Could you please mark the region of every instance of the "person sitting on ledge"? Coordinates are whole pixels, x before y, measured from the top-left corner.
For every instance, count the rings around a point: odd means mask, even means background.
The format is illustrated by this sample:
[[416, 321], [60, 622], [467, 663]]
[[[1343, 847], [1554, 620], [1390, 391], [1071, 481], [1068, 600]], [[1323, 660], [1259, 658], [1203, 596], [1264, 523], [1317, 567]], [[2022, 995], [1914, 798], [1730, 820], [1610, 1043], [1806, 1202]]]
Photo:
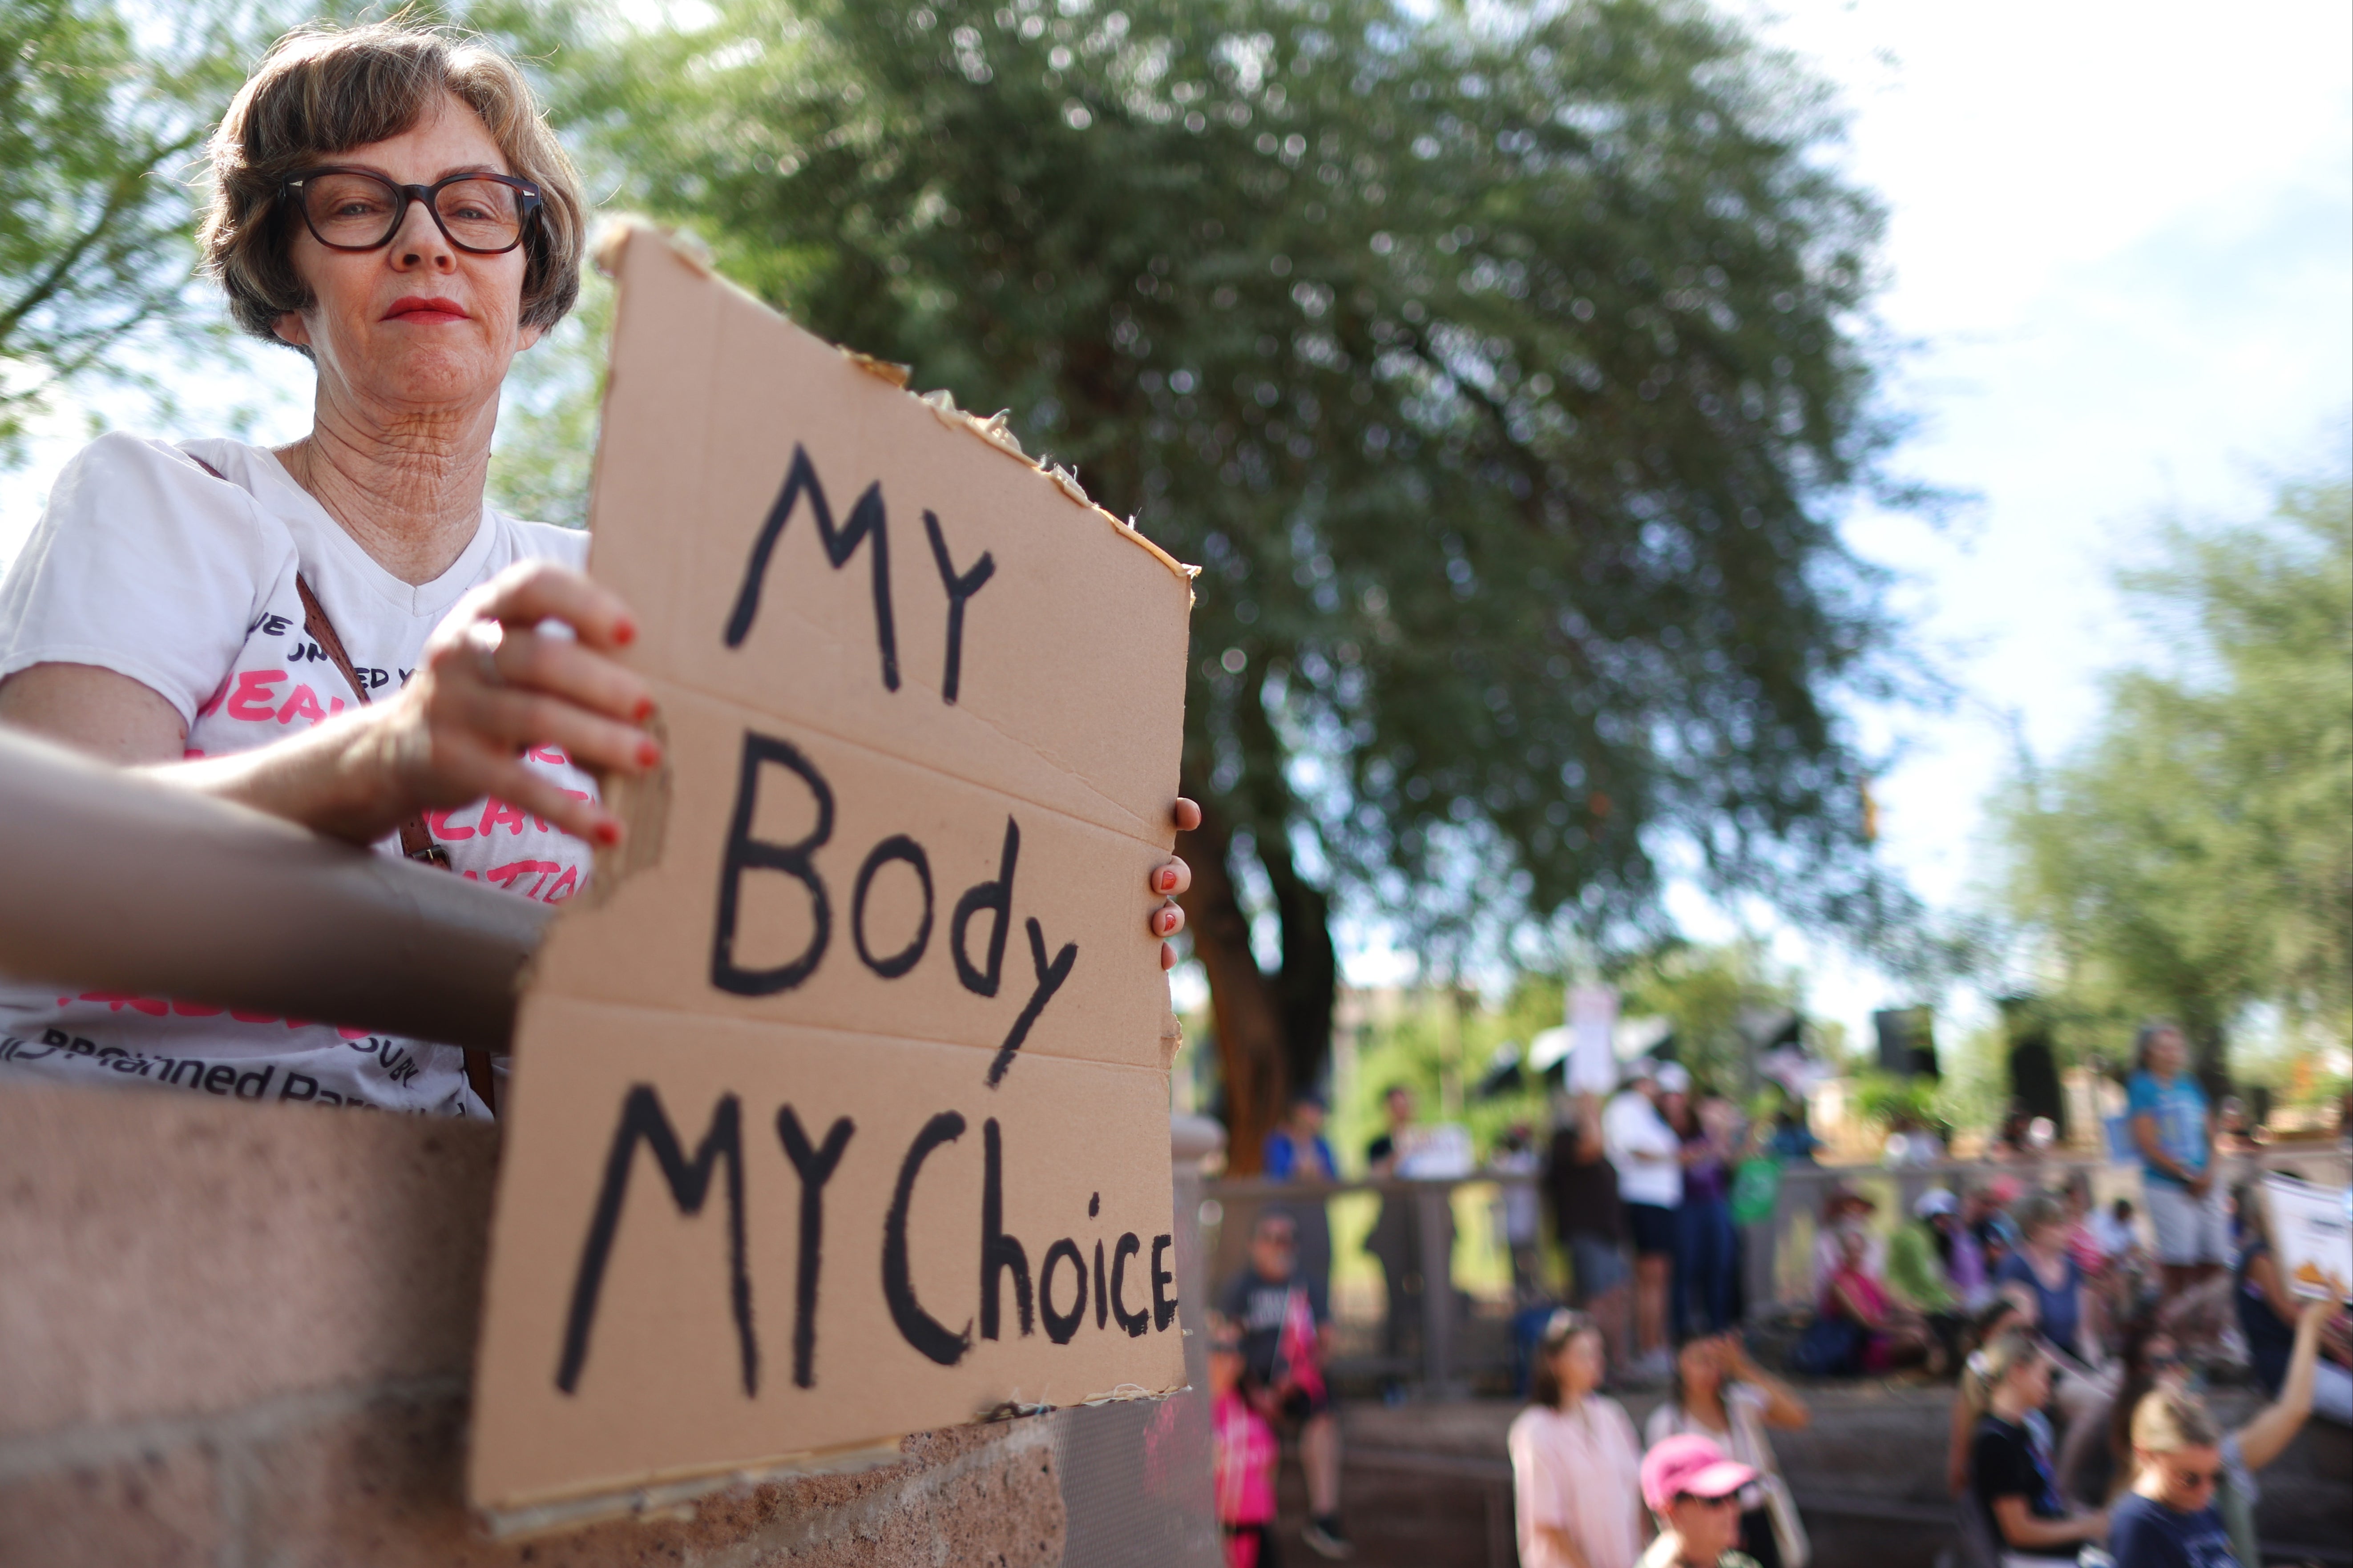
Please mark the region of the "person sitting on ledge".
[[1338, 1515], [1341, 1470], [1339, 1435], [1323, 1370], [1329, 1337], [1328, 1309], [1321, 1287], [1299, 1268], [1297, 1223], [1287, 1210], [1271, 1209], [1259, 1215], [1250, 1235], [1250, 1267], [1229, 1282], [1218, 1300], [1221, 1319], [1238, 1327], [1247, 1387], [1270, 1423], [1296, 1425], [1310, 1501], [1310, 1519], [1303, 1534], [1307, 1544], [1321, 1555], [1337, 1560], [1354, 1554]]
[[[173, 785], [257, 809], [388, 856], [424, 859], [548, 904], [576, 897], [590, 872], [589, 845], [617, 846], [624, 824], [601, 800], [596, 774], [635, 776], [660, 764], [649, 687], [620, 660], [638, 625], [621, 595], [586, 576], [586, 535], [508, 517], [484, 501], [492, 435], [510, 364], [565, 317], [576, 300], [585, 216], [576, 174], [514, 61], [470, 37], [397, 22], [300, 28], [279, 40], [228, 106], [209, 144], [211, 199], [199, 240], [239, 328], [310, 360], [317, 379], [311, 432], [276, 450], [222, 437], [168, 444], [116, 432], [98, 437], [57, 475], [44, 514], [0, 587], [0, 721]], [[79, 1084], [166, 1084], [226, 1097], [487, 1118], [493, 1092], [489, 1060], [451, 1047], [172, 1000], [0, 984], [0, 1074]], [[1173, 858], [1147, 873], [1152, 932], [1176, 932], [1189, 870]], [[1179, 830], [1198, 826], [1198, 808], [1176, 801]]]
[[2001, 1554], [2002, 1568], [2031, 1568], [2074, 1563], [2076, 1544], [2103, 1541], [2108, 1531], [2106, 1512], [2076, 1512], [2068, 1506], [2058, 1487], [2050, 1429], [2042, 1409], [2051, 1394], [2052, 1365], [2041, 1344], [2023, 1331], [2011, 1330], [1985, 1350], [1989, 1407], [1974, 1433], [1970, 1463], [1973, 1497]]
[[1831, 1275], [1820, 1306], [1821, 1316], [1852, 1324], [1862, 1334], [1855, 1369], [1874, 1375], [1898, 1367], [1926, 1363], [1931, 1374], [1942, 1374], [1944, 1351], [1933, 1329], [1916, 1310], [1896, 1299], [1868, 1267], [1871, 1256], [1870, 1237], [1858, 1226], [1849, 1226], [1839, 1232], [1841, 1248], [1840, 1268]]

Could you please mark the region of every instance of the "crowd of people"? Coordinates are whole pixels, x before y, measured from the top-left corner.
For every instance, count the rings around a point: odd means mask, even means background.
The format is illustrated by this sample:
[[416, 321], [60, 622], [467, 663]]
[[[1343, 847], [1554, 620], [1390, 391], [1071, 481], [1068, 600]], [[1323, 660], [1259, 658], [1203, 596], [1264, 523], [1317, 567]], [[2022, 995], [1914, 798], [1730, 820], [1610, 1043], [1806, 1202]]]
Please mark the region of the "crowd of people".
[[[2054, 1191], [2029, 1185], [2002, 1166], [1924, 1193], [1889, 1226], [1868, 1193], [1838, 1181], [1827, 1184], [1812, 1256], [1816, 1316], [1787, 1354], [1793, 1374], [1830, 1377], [1898, 1372], [1955, 1379], [1947, 1470], [1972, 1563], [1990, 1568], [2113, 1563], [2120, 1568], [2255, 1568], [2254, 1479], [2311, 1415], [2353, 1426], [2353, 1339], [2341, 1309], [2297, 1299], [2274, 1251], [2262, 1186], [2221, 1181], [2215, 1128], [2176, 1030], [2156, 1024], [2138, 1041], [2126, 1120], [2145, 1196], [2098, 1206], [2080, 1169]], [[1529, 1359], [1530, 1400], [1508, 1435], [1523, 1568], [1806, 1568], [1812, 1549], [1769, 1435], [1807, 1426], [1809, 1406], [1788, 1382], [1761, 1367], [1743, 1337], [1733, 1172], [1769, 1141], [1796, 1142], [1787, 1121], [1746, 1134], [1674, 1062], [1644, 1062], [1614, 1096], [1563, 1096], [1550, 1148], [1539, 1161], [1524, 1135], [1497, 1156], [1506, 1174], [1537, 1171], [1575, 1301], [1544, 1317]], [[1323, 1215], [1320, 1202], [1265, 1210], [1252, 1231], [1250, 1270], [1221, 1296], [1217, 1363], [1220, 1505], [1236, 1568], [1272, 1563], [1273, 1475], [1283, 1426], [1296, 1427], [1310, 1497], [1309, 1545], [1334, 1558], [1352, 1551], [1338, 1521], [1340, 1455], [1322, 1367], [1328, 1341], [1328, 1232], [1316, 1267], [1302, 1267], [1299, 1212]], [[1270, 1172], [1336, 1180], [1319, 1102], [1308, 1100], [1269, 1143]], [[2221, 1426], [2200, 1394], [2217, 1369], [2258, 1385], [2270, 1402], [2236, 1430]], [[1403, 1090], [1388, 1097], [1388, 1129], [1369, 1152], [1388, 1173], [1409, 1139], [1413, 1101]], [[1501, 1209], [1517, 1283], [1533, 1274], [1535, 1209]], [[1391, 1313], [1410, 1312], [1440, 1279], [1389, 1279]], [[1614, 1393], [1667, 1388], [1639, 1430]]]

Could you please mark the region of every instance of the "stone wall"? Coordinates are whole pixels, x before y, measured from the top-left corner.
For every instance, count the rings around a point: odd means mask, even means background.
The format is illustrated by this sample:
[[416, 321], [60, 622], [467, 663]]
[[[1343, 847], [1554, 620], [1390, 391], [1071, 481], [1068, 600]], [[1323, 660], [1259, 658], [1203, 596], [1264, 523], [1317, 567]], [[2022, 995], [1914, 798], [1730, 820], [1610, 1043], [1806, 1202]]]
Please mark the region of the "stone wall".
[[1062, 1562], [1066, 1525], [1055, 1438], [1079, 1413], [909, 1436], [897, 1464], [862, 1472], [743, 1485], [680, 1509], [534, 1541], [494, 1544], [462, 1508], [461, 1468], [497, 1141], [491, 1129], [365, 1112], [248, 1106], [160, 1092], [0, 1088], [0, 1568], [26, 1565], [479, 1565], [894, 1568], [956, 1563], [1044, 1568]]

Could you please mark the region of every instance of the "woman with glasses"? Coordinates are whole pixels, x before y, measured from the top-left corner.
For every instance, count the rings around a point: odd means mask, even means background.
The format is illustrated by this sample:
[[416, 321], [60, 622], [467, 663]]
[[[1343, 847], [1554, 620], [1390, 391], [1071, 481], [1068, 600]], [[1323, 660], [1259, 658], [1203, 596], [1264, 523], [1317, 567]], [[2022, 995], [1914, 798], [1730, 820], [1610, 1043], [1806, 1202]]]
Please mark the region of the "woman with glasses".
[[1779, 1474], [1768, 1429], [1797, 1430], [1808, 1426], [1811, 1413], [1793, 1391], [1756, 1365], [1737, 1334], [1690, 1340], [1679, 1351], [1670, 1396], [1651, 1412], [1643, 1429], [1651, 1452], [1675, 1436], [1702, 1436], [1755, 1471], [1755, 1479], [1739, 1493], [1738, 1544], [1762, 1568], [1808, 1568], [1811, 1549], [1792, 1493]]
[[[2217, 1446], [2223, 1473], [2211, 1500], [2240, 1557], [2248, 1564], [2261, 1563], [2253, 1512], [2262, 1494], [2255, 1475], [2283, 1454], [2313, 1413], [2322, 1328], [2335, 1308], [2325, 1300], [2301, 1303], [2278, 1397], [2257, 1411], [2242, 1427], [2221, 1434]], [[2151, 1394], [2190, 1393], [2189, 1370], [2154, 1312], [2137, 1321], [2126, 1335], [2126, 1378], [2113, 1415], [2108, 1445], [2114, 1460], [2110, 1502], [2118, 1503], [2142, 1479], [2138, 1444], [2133, 1435], [2137, 1414]]]
[[2118, 1568], [2241, 1568], [2242, 1563], [2215, 1504], [2217, 1484], [2224, 1475], [2221, 1430], [2200, 1401], [2182, 1391], [2158, 1388], [2144, 1396], [2135, 1410], [2130, 1425], [2137, 1474], [2131, 1493], [2116, 1505], [2111, 1518], [2108, 1544]]
[[[353, 844], [417, 858], [552, 905], [576, 896], [590, 873], [591, 846], [617, 846], [624, 826], [601, 801], [596, 778], [658, 766], [649, 690], [622, 659], [638, 626], [621, 595], [585, 576], [586, 536], [504, 516], [483, 495], [501, 388], [513, 358], [554, 327], [575, 303], [585, 216], [575, 174], [512, 60], [441, 29], [380, 25], [299, 30], [278, 42], [232, 101], [213, 139], [202, 258], [242, 330], [304, 355], [317, 374], [310, 433], [274, 451], [223, 437], [170, 443], [111, 433], [79, 453], [56, 479], [44, 516], [0, 589], [0, 721], [166, 783], [269, 813]], [[69, 1083], [163, 1085], [228, 1098], [483, 1117], [492, 1084], [486, 1063], [447, 1047], [162, 999], [0, 984], [0, 1070]], [[1152, 930], [1173, 935], [1188, 873], [1175, 860], [1152, 873]]]
[[1637, 1568], [1758, 1568], [1757, 1559], [1739, 1549], [1742, 1490], [1757, 1480], [1758, 1471], [1728, 1457], [1712, 1441], [1698, 1434], [1670, 1436], [1651, 1448], [1641, 1462], [1640, 1476], [1643, 1498], [1658, 1526], [1658, 1531]]

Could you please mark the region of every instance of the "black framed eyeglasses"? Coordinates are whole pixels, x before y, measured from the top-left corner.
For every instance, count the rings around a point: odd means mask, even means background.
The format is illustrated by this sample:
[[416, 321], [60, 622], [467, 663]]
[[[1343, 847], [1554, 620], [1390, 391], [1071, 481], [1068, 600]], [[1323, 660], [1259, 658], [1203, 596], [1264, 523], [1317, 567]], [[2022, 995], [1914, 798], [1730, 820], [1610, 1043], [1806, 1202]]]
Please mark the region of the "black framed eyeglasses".
[[295, 204], [315, 239], [332, 249], [361, 252], [382, 248], [397, 235], [412, 200], [424, 204], [447, 239], [459, 249], [476, 255], [500, 255], [518, 247], [542, 207], [542, 193], [534, 182], [516, 176], [479, 173], [454, 174], [431, 185], [400, 184], [364, 170], [327, 167], [299, 172], [282, 182], [281, 197]]

